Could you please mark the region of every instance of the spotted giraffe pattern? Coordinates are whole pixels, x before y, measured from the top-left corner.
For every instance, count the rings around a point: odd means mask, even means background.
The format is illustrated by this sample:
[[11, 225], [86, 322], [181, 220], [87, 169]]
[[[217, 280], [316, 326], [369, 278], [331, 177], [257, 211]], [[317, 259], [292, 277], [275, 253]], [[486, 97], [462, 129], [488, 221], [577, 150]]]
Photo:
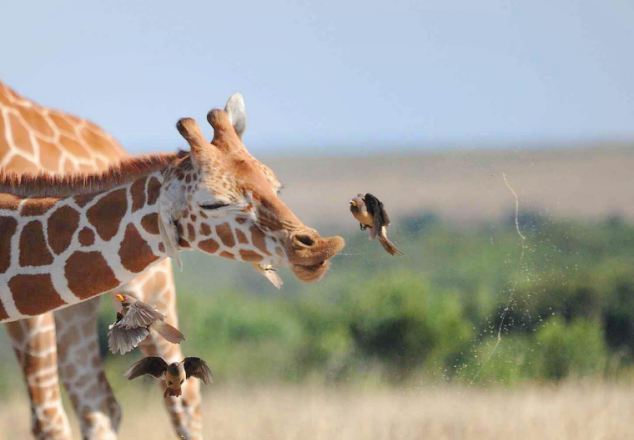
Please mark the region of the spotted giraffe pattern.
[[[121, 415], [120, 410], [105, 375], [99, 353], [96, 324], [98, 303], [93, 300], [72, 307], [50, 314], [8, 323], [7, 328], [17, 357], [22, 367], [31, 402], [32, 432], [36, 438], [70, 439], [70, 431], [68, 421], [61, 402], [58, 380], [58, 369], [78, 417], [83, 438], [115, 438]], [[46, 172], [60, 174], [71, 172], [92, 172], [105, 169], [125, 157], [125, 152], [113, 138], [91, 122], [42, 106], [22, 97], [0, 82], [0, 164], [6, 169], [21, 173]], [[166, 261], [137, 276], [125, 289], [147, 303], [153, 304], [167, 316], [166, 320], [176, 327], [177, 319], [174, 286], [170, 262]], [[182, 400], [171, 397], [164, 399], [175, 429], [182, 438], [201, 438], [199, 385], [196, 381], [187, 381]], [[180, 347], [152, 337], [145, 341], [141, 348], [146, 355], [150, 353], [174, 360], [183, 358]], [[94, 241], [94, 235], [88, 228], [79, 232], [79, 240], [87, 245]], [[59, 251], [62, 241], [54, 240], [51, 244], [52, 251]]]
[[[248, 153], [241, 141], [245, 121], [244, 104], [240, 95], [233, 95], [223, 110], [212, 110], [207, 117], [214, 130], [214, 137], [210, 145], [193, 119], [179, 120], [177, 128], [192, 148], [190, 154], [128, 159], [105, 173], [57, 178], [46, 176], [18, 178], [14, 175], [0, 174], [0, 217], [15, 226], [0, 243], [8, 249], [5, 267], [0, 272], [0, 322], [19, 319], [30, 313], [42, 313], [59, 309], [111, 291], [129, 283], [138, 272], [144, 272], [158, 261], [188, 248], [196, 248], [211, 254], [246, 262], [258, 261], [261, 269], [271, 270], [277, 265], [288, 265], [301, 281], [317, 281], [328, 271], [330, 259], [345, 246], [342, 237], [320, 237], [318, 232], [304, 225], [278, 196], [279, 182], [264, 171], [265, 167]], [[59, 223], [48, 222], [54, 215], [79, 217], [78, 223], [71, 227], [70, 237], [56, 254], [51, 248], [51, 239], [61, 232]], [[80, 243], [79, 234], [87, 228], [94, 242], [90, 244]], [[219, 242], [196, 232], [207, 228], [215, 233]], [[258, 247], [252, 227], [258, 229], [264, 244]], [[211, 240], [222, 243], [211, 252], [206, 244]], [[238, 228], [248, 242], [237, 245]], [[20, 246], [21, 242], [37, 245], [35, 253], [29, 246]], [[27, 259], [22, 258], [24, 253], [30, 253]], [[250, 251], [249, 257], [243, 251]]]

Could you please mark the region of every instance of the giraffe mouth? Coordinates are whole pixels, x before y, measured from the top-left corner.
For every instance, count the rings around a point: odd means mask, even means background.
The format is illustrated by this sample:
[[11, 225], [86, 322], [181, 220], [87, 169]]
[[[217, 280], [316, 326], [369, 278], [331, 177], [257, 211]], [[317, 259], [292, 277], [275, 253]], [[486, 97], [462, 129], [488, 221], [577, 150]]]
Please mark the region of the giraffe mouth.
[[326, 273], [330, 267], [330, 263], [328, 260], [324, 260], [318, 263], [309, 265], [295, 264], [291, 265], [291, 269], [295, 276], [302, 281], [307, 282], [312, 282], [319, 281]]
[[322, 238], [317, 235], [308, 240], [304, 239], [296, 239], [291, 241], [292, 244], [287, 248], [287, 254], [289, 261], [291, 270], [299, 280], [306, 282], [312, 282], [319, 281], [326, 274], [330, 267], [330, 259], [340, 252], [346, 244], [340, 236]]

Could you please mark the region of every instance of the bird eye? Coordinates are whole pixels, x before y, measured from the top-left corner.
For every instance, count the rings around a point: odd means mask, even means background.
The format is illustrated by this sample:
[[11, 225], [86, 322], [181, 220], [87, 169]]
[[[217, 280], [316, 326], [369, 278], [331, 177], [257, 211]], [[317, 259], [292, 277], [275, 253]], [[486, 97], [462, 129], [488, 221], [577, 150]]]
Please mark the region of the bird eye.
[[229, 204], [221, 202], [217, 202], [219, 203], [203, 204], [198, 205], [203, 209], [208, 210], [213, 210], [228, 206], [229, 206]]

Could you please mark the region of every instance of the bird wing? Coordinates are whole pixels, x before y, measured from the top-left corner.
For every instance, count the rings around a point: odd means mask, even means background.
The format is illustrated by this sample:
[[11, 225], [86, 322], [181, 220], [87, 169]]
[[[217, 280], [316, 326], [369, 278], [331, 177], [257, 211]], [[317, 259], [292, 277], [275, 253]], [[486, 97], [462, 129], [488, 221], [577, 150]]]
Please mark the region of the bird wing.
[[367, 209], [373, 219], [373, 225], [371, 233], [371, 237], [374, 238], [381, 232], [381, 227], [389, 225], [389, 219], [381, 201], [373, 195], [368, 193], [364, 196], [364, 200]]
[[164, 315], [151, 306], [141, 301], [137, 301], [129, 305], [127, 312], [124, 315], [120, 322], [122, 326], [128, 328], [147, 327], [156, 321], [162, 321], [165, 317]]
[[156, 378], [160, 378], [166, 370], [168, 365], [162, 358], [153, 356], [149, 357], [146, 357], [135, 363], [123, 374], [129, 380], [131, 380], [142, 375], [147, 374], [154, 376]]
[[108, 335], [108, 347], [112, 353], [117, 353], [124, 354], [132, 350], [138, 346], [140, 342], [144, 340], [148, 336], [149, 332], [146, 327], [126, 328], [124, 327], [118, 322], [109, 326]]
[[200, 379], [206, 384], [212, 381], [212, 373], [209, 367], [205, 361], [200, 358], [196, 357], [186, 357], [184, 360], [184, 366], [187, 379], [191, 376], [196, 377]]

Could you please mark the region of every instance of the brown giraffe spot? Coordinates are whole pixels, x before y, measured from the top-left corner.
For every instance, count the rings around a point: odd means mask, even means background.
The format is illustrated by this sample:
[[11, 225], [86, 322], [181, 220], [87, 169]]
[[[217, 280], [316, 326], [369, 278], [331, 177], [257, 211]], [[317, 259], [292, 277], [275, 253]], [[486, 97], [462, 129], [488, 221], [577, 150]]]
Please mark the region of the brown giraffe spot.
[[60, 114], [55, 112], [50, 112], [49, 116], [52, 122], [55, 124], [59, 131], [65, 132], [69, 133], [74, 134], [74, 125], [69, 122], [64, 116]]
[[132, 204], [131, 212], [134, 212], [141, 208], [145, 203], [145, 188], [146, 178], [144, 177], [136, 180], [132, 183], [130, 190], [131, 190]]
[[13, 140], [14, 145], [19, 146], [20, 149], [34, 155], [35, 150], [31, 140], [28, 128], [24, 124], [19, 117], [12, 113], [8, 113], [8, 117], [11, 128]]
[[8, 87], [4, 86], [5, 85], [0, 84], [0, 104], [2, 104], [8, 106], [12, 106], [12, 104], [8, 96]]
[[16, 230], [17, 224], [16, 218], [3, 216], [4, 217], [0, 217], [0, 273], [4, 273], [10, 265], [11, 245], [11, 240]]
[[187, 174], [189, 175], [185, 176], [185, 181], [187, 184], [191, 182], [191, 175]]
[[73, 235], [79, 224], [80, 217], [78, 212], [74, 209], [68, 206], [63, 206], [52, 213], [47, 222], [47, 232], [49, 244], [55, 253], [59, 254], [65, 250], [70, 245]]
[[20, 210], [20, 214], [24, 216], [36, 216], [41, 215], [47, 212], [58, 200], [51, 198], [35, 198], [33, 199], [25, 199], [22, 205]]
[[189, 248], [191, 247], [190, 243], [185, 240], [186, 239], [180, 238], [179, 237], [178, 244], [179, 246], [183, 248]]
[[17, 210], [21, 199], [11, 194], [0, 193], [0, 208], [10, 210]]
[[263, 258], [261, 255], [254, 251], [250, 250], [241, 249], [239, 252], [242, 259], [242, 260], [252, 262], [258, 262], [262, 260]]
[[126, 190], [122, 188], [109, 193], [104, 196], [94, 205], [87, 211], [87, 216], [89, 221], [96, 229], [98, 235], [104, 240], [109, 240], [115, 235], [118, 230], [120, 223], [126, 212], [127, 208]]
[[235, 259], [235, 257], [231, 252], [223, 251], [219, 254], [222, 257], [230, 259]]
[[30, 161], [19, 155], [14, 155], [8, 162], [5, 166], [6, 169], [9, 169], [17, 173], [28, 172], [33, 170], [34, 164]]
[[195, 231], [194, 226], [190, 223], [188, 223], [187, 226], [188, 231], [188, 235], [187, 237], [189, 241], [193, 241], [195, 237]]
[[246, 223], [247, 219], [242, 217], [239, 217], [235, 219], [238, 222], [236, 223], [242, 224]]
[[40, 159], [42, 167], [47, 171], [56, 172], [60, 171], [59, 167], [60, 163], [61, 152], [56, 144], [49, 142], [45, 140], [39, 139], [40, 147], [42, 153], [40, 155]]
[[236, 229], [235, 232], [239, 243], [244, 244], [248, 243], [248, 240], [245, 234], [240, 229]]
[[197, 216], [194, 214], [190, 214], [190, 219], [192, 222], [196, 222]]
[[200, 231], [201, 235], [206, 236], [210, 235], [211, 233], [211, 229], [209, 225], [205, 223], [202, 223], [200, 226]]
[[50, 274], [42, 274], [26, 275], [23, 274], [12, 277], [8, 282], [16, 307], [21, 314], [28, 315], [35, 315], [43, 313], [65, 304], [53, 286]]
[[1, 301], [0, 304], [0, 320], [3, 319], [5, 319], [9, 317]]
[[87, 174], [93, 172], [94, 170], [94, 166], [91, 164], [87, 164], [79, 163], [78, 166], [78, 171], [81, 173]]
[[19, 261], [21, 266], [41, 266], [53, 263], [53, 257], [49, 251], [45, 239], [42, 223], [37, 219], [26, 224], [22, 230], [19, 241]]
[[253, 225], [250, 229], [252, 238], [252, 243], [261, 251], [266, 255], [271, 255], [268, 251], [266, 246], [265, 235], [257, 226]]
[[100, 252], [96, 251], [89, 252], [75, 251], [67, 260], [65, 266], [65, 275], [68, 282], [68, 286], [71, 291], [81, 299], [85, 299], [95, 295], [115, 288], [119, 283], [112, 270], [105, 259]]
[[207, 214], [203, 211], [201, 211], [200, 214], [203, 219], [207, 219], [208, 218]]
[[158, 219], [158, 213], [152, 213], [144, 216], [141, 220], [141, 225], [148, 233], [153, 234], [159, 234]]
[[164, 253], [165, 251], [165, 247], [163, 243], [159, 243], [159, 244], [158, 248], [160, 252]]
[[24, 120], [32, 129], [36, 131], [43, 136], [50, 137], [54, 136], [54, 132], [51, 126], [44, 116], [36, 109], [32, 107], [21, 107], [17, 107], [22, 116]]
[[155, 204], [160, 194], [161, 183], [159, 181], [156, 177], [152, 177], [148, 183], [147, 192], [147, 204], [151, 206]]
[[91, 146], [102, 145], [104, 141], [109, 142], [109, 140], [103, 135], [101, 130], [96, 126], [92, 123], [88, 122], [85, 126], [82, 127], [79, 133], [80, 137], [85, 145]]
[[92, 193], [94, 194], [81, 194], [73, 197], [76, 204], [80, 207], [84, 207], [85, 206], [93, 200], [97, 195], [97, 194]]
[[215, 240], [211, 239], [206, 239], [208, 240], [201, 241], [198, 245], [199, 248], [204, 251], [210, 253], [215, 253], [219, 249], [219, 245]]
[[60, 135], [59, 141], [64, 149], [68, 152], [71, 156], [79, 158], [84, 158], [89, 157], [87, 150], [75, 139], [65, 135]]
[[131, 272], [137, 273], [142, 271], [150, 264], [160, 258], [154, 255], [150, 247], [140, 234], [134, 224], [129, 224], [126, 228], [124, 238], [118, 253], [120, 257], [122, 265]]
[[89, 227], [85, 227], [79, 232], [78, 237], [79, 243], [83, 246], [90, 246], [94, 243], [95, 239], [95, 235], [91, 228], [87, 228]]
[[218, 236], [221, 240], [223, 244], [229, 247], [233, 247], [235, 245], [235, 241], [231, 227], [228, 223], [224, 223], [215, 227]]

